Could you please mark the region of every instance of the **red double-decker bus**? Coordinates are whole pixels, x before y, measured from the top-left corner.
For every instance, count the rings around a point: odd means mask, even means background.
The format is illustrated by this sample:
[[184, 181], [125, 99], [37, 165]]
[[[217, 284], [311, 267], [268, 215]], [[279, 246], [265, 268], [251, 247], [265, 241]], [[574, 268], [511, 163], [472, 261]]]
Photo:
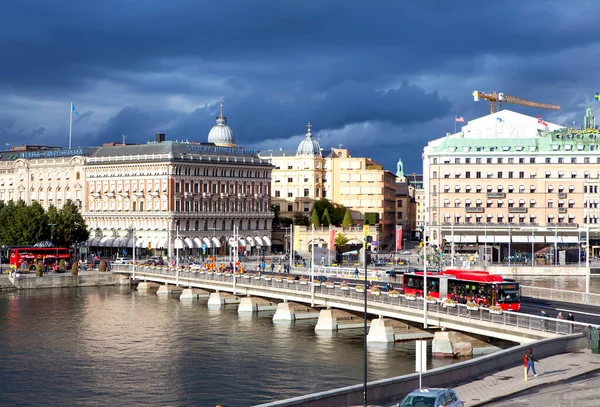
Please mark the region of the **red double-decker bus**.
[[14, 269], [23, 269], [34, 270], [37, 263], [41, 261], [45, 265], [50, 268], [54, 266], [59, 261], [64, 259], [68, 263], [71, 257], [69, 248], [51, 247], [15, 247], [10, 249], [10, 266]]
[[[485, 307], [498, 306], [505, 310], [520, 310], [520, 287], [518, 282], [505, 279], [501, 276], [491, 274], [486, 271], [458, 270], [446, 270], [439, 273], [427, 272], [427, 295], [437, 298], [450, 298], [460, 303], [473, 302]], [[403, 274], [402, 285], [405, 294], [411, 294], [419, 296], [423, 296], [423, 271]]]

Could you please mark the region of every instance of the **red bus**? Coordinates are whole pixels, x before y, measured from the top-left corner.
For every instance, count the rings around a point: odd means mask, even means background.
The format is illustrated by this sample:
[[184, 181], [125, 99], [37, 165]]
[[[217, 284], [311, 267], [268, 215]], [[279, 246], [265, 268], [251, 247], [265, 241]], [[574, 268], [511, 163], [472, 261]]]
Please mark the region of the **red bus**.
[[10, 266], [14, 269], [22, 269], [24, 264], [26, 264], [25, 268], [29, 270], [35, 270], [35, 266], [40, 260], [50, 268], [57, 262], [57, 256], [59, 261], [64, 259], [68, 263], [70, 260], [71, 256], [69, 248], [51, 247], [16, 247], [10, 249]]
[[[502, 276], [490, 274], [486, 271], [456, 270], [447, 270], [439, 273], [427, 273], [428, 296], [439, 298], [450, 298], [460, 303], [474, 302], [484, 307], [488, 307], [492, 305], [498, 306], [505, 310], [520, 310], [520, 288], [519, 283], [512, 280], [505, 280]], [[423, 271], [412, 273], [403, 273], [402, 287], [405, 294], [411, 294], [419, 296], [423, 296]]]

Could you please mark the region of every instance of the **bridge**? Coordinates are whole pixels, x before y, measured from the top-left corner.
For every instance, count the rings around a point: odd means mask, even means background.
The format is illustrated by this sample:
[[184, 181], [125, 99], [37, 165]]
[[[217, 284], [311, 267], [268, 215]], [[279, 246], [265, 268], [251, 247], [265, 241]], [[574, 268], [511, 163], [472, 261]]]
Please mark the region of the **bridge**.
[[[483, 308], [471, 310], [462, 304], [446, 304], [436, 301], [427, 301], [423, 304], [424, 299], [401, 295], [389, 295], [385, 292], [358, 291], [353, 287], [343, 287], [338, 284], [326, 284], [278, 276], [251, 274], [234, 275], [230, 273], [204, 271], [176, 270], [168, 267], [134, 266], [124, 265], [115, 267], [112, 272], [129, 275], [134, 281], [152, 282], [168, 286], [207, 290], [213, 295], [227, 293], [231, 296], [233, 302], [245, 298], [269, 299], [289, 304], [301, 304], [305, 307], [312, 307], [317, 313], [332, 309], [358, 313], [364, 311], [364, 296], [367, 295], [367, 306], [368, 314], [390, 319], [425, 324], [424, 306], [427, 306], [426, 321], [430, 327], [486, 336], [524, 344], [558, 336], [584, 332], [588, 325], [571, 321], [548, 318], [507, 311], [499, 312]], [[375, 320], [371, 320], [371, 330]]]

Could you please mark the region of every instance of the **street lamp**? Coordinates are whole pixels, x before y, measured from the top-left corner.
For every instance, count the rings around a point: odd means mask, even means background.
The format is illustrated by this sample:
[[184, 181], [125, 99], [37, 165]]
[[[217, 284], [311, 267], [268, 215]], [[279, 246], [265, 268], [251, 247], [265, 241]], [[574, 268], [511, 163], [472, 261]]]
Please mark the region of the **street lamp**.
[[212, 230], [213, 234], [213, 238], [211, 242], [212, 250], [212, 255], [214, 258], [215, 254], [215, 245], [214, 238], [216, 237], [214, 232], [221, 229], [214, 227], [212, 228], [208, 228], [208, 230]]
[[[51, 239], [50, 241], [53, 245], [53, 229], [56, 224], [52, 223], [51, 224], [47, 224], [51, 227]], [[58, 266], [58, 250], [56, 247], [55, 260], [56, 266]], [[58, 268], [55, 269], [58, 270]]]

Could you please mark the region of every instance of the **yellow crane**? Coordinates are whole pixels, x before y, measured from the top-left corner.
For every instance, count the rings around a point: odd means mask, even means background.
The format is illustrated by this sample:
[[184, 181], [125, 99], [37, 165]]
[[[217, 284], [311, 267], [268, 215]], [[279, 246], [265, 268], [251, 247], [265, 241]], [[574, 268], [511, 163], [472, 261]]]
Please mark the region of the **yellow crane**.
[[555, 110], [559, 110], [562, 108], [558, 105], [534, 102], [501, 93], [494, 92], [490, 94], [481, 92], [476, 90], [472, 92], [475, 101], [478, 102], [481, 98], [490, 101], [490, 113], [495, 113], [500, 109], [503, 103], [508, 103], [542, 109]]

